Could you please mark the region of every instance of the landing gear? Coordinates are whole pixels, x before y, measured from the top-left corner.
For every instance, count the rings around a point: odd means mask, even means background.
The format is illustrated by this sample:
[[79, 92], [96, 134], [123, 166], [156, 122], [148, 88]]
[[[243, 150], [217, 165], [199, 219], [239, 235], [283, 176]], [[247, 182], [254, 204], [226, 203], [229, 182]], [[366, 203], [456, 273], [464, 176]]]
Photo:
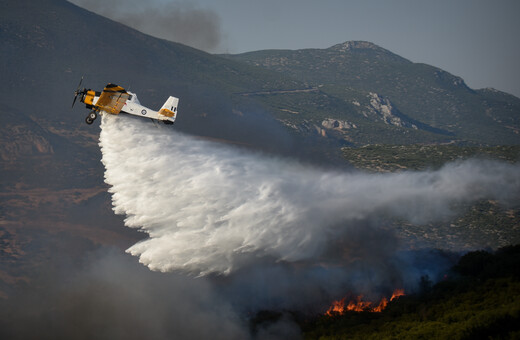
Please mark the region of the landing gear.
[[88, 125], [92, 124], [97, 117], [97, 113], [95, 111], [91, 111], [88, 116], [87, 116], [85, 120]]

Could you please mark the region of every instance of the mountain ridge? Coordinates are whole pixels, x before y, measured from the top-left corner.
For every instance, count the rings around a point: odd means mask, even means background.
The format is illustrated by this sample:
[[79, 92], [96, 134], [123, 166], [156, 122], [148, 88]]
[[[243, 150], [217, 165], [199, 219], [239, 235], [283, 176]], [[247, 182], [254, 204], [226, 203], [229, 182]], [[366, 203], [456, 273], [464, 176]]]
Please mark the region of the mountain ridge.
[[[515, 144], [519, 142], [520, 107], [518, 98], [496, 90], [473, 90], [466, 85], [463, 79], [433, 66], [421, 63], [414, 63], [372, 43], [361, 41], [349, 41], [324, 49], [280, 50], [268, 50], [232, 55], [224, 55], [224, 57], [285, 74], [310, 86], [317, 86], [324, 93], [351, 103], [359, 103], [374, 93], [389, 100], [404, 115], [429, 127], [443, 131], [473, 143], [505, 144]], [[502, 125], [504, 119], [509, 122]]]
[[[289, 135], [295, 132], [305, 139], [326, 135], [343, 143], [358, 145], [377, 143], [443, 143], [451, 141], [479, 144], [519, 144], [520, 122], [520, 100], [513, 96], [489, 90], [471, 90], [462, 79], [433, 66], [412, 62], [368, 41], [348, 41], [323, 49], [283, 50], [266, 50], [234, 55], [212, 55], [183, 45], [152, 37], [94, 14], [63, 0], [46, 0], [35, 5], [31, 2], [3, 3], [4, 13], [10, 12], [9, 17], [2, 16], [0, 31], [3, 42], [3, 77], [12, 85], [0, 88], [7, 99], [19, 102], [25, 111], [29, 109], [24, 98], [24, 91], [30, 91], [37, 101], [48, 101], [49, 106], [65, 109], [61, 96], [55, 97], [57, 92], [66, 93], [82, 74], [87, 73], [87, 79], [94, 78], [96, 88], [114, 80], [138, 93], [143, 103], [153, 107], [161, 104], [170, 93], [182, 98], [181, 108], [185, 114], [177, 127], [187, 132], [243, 142], [257, 129], [263, 134], [276, 130], [282, 135], [288, 126], [313, 125], [315, 134], [298, 134], [300, 130], [289, 129]], [[327, 134], [321, 130], [324, 120], [351, 121], [359, 129], [355, 133], [345, 134], [336, 129]], [[63, 81], [48, 92], [45, 80], [58, 76], [70, 84], [66, 87]], [[37, 13], [29, 23], [20, 19], [32, 7]], [[264, 128], [260, 129], [250, 120], [263, 121]], [[246, 98], [245, 93], [263, 94]], [[288, 111], [307, 113], [287, 115]], [[55, 116], [54, 112], [45, 112], [48, 117]], [[35, 73], [44, 76], [35, 80]], [[63, 54], [56, 59], [52, 53]], [[308, 88], [318, 90], [303, 93]], [[374, 108], [374, 97], [379, 103]], [[65, 30], [74, 25], [74, 30]]]

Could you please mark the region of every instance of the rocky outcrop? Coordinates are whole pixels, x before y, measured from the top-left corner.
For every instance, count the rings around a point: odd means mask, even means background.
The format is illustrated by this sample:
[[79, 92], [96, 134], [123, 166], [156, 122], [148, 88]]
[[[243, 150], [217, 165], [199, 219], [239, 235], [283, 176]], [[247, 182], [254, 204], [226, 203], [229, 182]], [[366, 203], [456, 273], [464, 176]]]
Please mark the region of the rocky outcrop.
[[375, 44], [370, 42], [364, 41], [348, 41], [341, 44], [338, 44], [331, 47], [331, 49], [338, 50], [336, 51], [344, 52], [353, 50], [358, 49], [366, 49], [377, 50], [381, 50], [381, 48]]
[[345, 130], [348, 129], [357, 128], [357, 126], [353, 123], [347, 121], [332, 119], [334, 118], [327, 118], [322, 121], [321, 126], [327, 129]]
[[365, 108], [369, 111], [363, 111], [364, 115], [368, 118], [372, 118], [376, 120], [381, 120], [387, 124], [402, 127], [417, 129], [416, 125], [411, 123], [404, 119], [398, 109], [391, 103], [389, 99], [382, 96], [376, 93], [370, 92], [368, 96], [369, 98], [369, 105]]
[[343, 120], [340, 120], [332, 118], [325, 118], [319, 125], [314, 122], [308, 120], [304, 120], [299, 124], [294, 124], [287, 120], [280, 120], [281, 123], [290, 128], [299, 132], [305, 133], [314, 132], [324, 137], [328, 137], [327, 132], [329, 131], [342, 133], [343, 134], [347, 131], [351, 129], [357, 129], [357, 127], [354, 123]]
[[334, 131], [344, 133], [348, 130], [358, 128], [355, 124], [347, 121], [334, 119], [335, 118], [326, 118], [321, 122], [321, 126], [315, 126], [317, 133], [324, 137], [327, 137], [327, 131]]

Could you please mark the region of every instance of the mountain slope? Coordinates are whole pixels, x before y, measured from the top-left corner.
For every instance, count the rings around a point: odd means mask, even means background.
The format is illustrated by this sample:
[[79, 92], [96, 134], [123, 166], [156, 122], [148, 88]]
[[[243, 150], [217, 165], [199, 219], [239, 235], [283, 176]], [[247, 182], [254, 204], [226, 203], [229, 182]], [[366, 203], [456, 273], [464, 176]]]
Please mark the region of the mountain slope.
[[413, 63], [369, 42], [354, 41], [336, 45], [327, 49], [285, 50], [260, 51], [234, 55], [225, 55], [230, 59], [286, 74], [311, 86], [318, 86], [321, 92], [358, 106], [358, 114], [367, 116], [366, 108], [370, 108], [370, 103], [375, 97], [390, 104], [410, 122], [421, 122], [427, 131], [450, 134], [456, 139], [464, 140], [476, 143], [503, 144], [518, 144], [520, 140], [520, 99], [498, 91], [486, 90], [471, 90], [462, 79], [435, 67], [423, 64]]
[[182, 45], [154, 38], [89, 12], [63, 0], [43, 0], [37, 2], [22, 0], [16, 2], [0, 1], [0, 30], [1, 48], [0, 73], [4, 81], [0, 85], [0, 104], [16, 108], [21, 111], [47, 121], [50, 127], [59, 122], [72, 129], [83, 125], [87, 111], [79, 104], [71, 113], [72, 94], [81, 76], [85, 76], [84, 86], [99, 89], [109, 82], [117, 83], [136, 92], [144, 105], [154, 108], [160, 107], [170, 94], [181, 98], [179, 109], [180, 113], [176, 128], [188, 132], [278, 150], [290, 137], [280, 124], [253, 102], [241, 106], [242, 112], [235, 110], [231, 93], [300, 87], [298, 82], [288, 80], [282, 75], [234, 62]]

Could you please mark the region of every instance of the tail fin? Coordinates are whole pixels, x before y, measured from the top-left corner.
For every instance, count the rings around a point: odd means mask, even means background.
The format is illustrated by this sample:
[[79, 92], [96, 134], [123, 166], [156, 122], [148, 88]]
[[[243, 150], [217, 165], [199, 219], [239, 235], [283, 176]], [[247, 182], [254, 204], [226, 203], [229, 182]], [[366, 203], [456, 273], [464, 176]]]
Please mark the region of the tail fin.
[[178, 98], [171, 96], [168, 99], [161, 108], [158, 113], [163, 116], [168, 117], [167, 120], [173, 123], [175, 121], [177, 113], [177, 108], [179, 100]]

